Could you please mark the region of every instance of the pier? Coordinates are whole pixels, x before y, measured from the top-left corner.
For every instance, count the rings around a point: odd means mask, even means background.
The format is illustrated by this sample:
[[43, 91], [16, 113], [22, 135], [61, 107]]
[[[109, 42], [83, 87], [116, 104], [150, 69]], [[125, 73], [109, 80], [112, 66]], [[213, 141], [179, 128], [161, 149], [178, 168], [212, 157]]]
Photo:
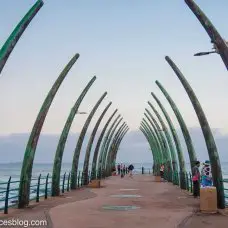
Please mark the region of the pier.
[[[130, 129], [128, 121], [120, 111], [117, 102], [109, 101], [102, 107], [110, 91], [99, 91], [99, 97], [88, 105], [88, 112], [79, 111], [87, 96], [99, 76], [92, 76], [80, 91], [69, 110], [64, 123], [63, 123], [52, 161], [53, 167], [52, 171], [42, 176], [33, 176], [33, 167], [40, 136], [47, 116], [60, 87], [66, 79], [69, 72], [73, 71], [73, 67], [78, 64], [79, 53], [75, 52], [72, 56], [66, 60], [51, 86], [44, 97], [31, 129], [24, 151], [20, 173], [15, 181], [9, 174], [8, 181], [0, 182], [0, 222], [13, 220], [22, 221], [46, 221], [41, 227], [49, 227], [60, 228], [64, 227], [95, 228], [132, 228], [140, 227], [144, 228], [159, 227], [165, 228], [184, 227], [226, 227], [228, 223], [228, 215], [227, 211], [228, 203], [228, 180], [224, 175], [220, 161], [220, 153], [205, 111], [187, 75], [188, 69], [182, 68], [170, 57], [164, 53], [164, 62], [169, 68], [169, 73], [177, 79], [180, 84], [174, 90], [182, 88], [184, 93], [189, 99], [191, 107], [200, 127], [206, 147], [208, 159], [207, 163], [211, 168], [207, 175], [211, 180], [215, 194], [216, 208], [215, 213], [207, 214], [201, 212], [199, 198], [193, 198], [194, 182], [200, 184], [200, 178], [194, 181], [193, 177], [195, 165], [199, 163], [199, 153], [196, 149], [186, 120], [182, 114], [182, 106], [177, 103], [168, 84], [163, 86], [159, 77], [153, 79], [158, 92], [150, 91], [149, 96], [142, 113], [142, 117], [137, 130], [144, 136], [151, 158], [152, 166], [148, 171], [141, 167], [139, 172], [130, 178], [127, 167], [131, 163], [130, 159], [124, 170], [124, 177], [116, 176], [118, 156], [121, 150], [121, 144]], [[5, 70], [7, 70], [6, 63], [10, 62], [10, 57], [20, 38], [26, 31], [31, 22], [36, 19], [39, 12], [45, 5], [43, 0], [37, 0], [20, 21], [5, 42], [0, 50], [0, 77], [4, 77]], [[207, 33], [213, 46], [213, 51], [196, 53], [195, 56], [214, 54], [220, 56], [226, 70], [228, 69], [228, 46], [226, 42], [205, 14], [193, 0], [185, 0], [185, 5], [191, 10]], [[87, 115], [80, 132], [71, 155], [71, 169], [63, 173], [62, 168], [63, 158], [69, 134], [77, 115]], [[177, 133], [177, 127], [184, 140], [182, 143]], [[83, 165], [80, 169], [79, 161], [83, 154]], [[90, 188], [95, 182], [102, 185], [95, 188]], [[187, 150], [187, 159], [184, 155], [183, 143]], [[160, 181], [162, 175], [161, 168], [164, 167], [164, 178]], [[85, 149], [82, 147], [87, 136], [88, 138]], [[190, 165], [189, 171], [186, 167], [189, 161]], [[217, 118], [220, 112], [216, 112]], [[125, 94], [120, 98], [124, 99]]]

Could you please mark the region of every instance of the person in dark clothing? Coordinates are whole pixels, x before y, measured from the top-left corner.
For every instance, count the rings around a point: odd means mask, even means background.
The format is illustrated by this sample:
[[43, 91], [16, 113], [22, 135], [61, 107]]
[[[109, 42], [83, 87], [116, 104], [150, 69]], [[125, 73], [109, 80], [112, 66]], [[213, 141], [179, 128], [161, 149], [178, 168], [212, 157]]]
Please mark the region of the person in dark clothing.
[[194, 173], [192, 173], [193, 189], [193, 194], [194, 198], [196, 198], [200, 196], [200, 170], [199, 172], [200, 162], [198, 161], [196, 161], [195, 166], [194, 165], [192, 172]]
[[132, 172], [134, 169], [134, 167], [131, 163], [128, 167], [129, 172], [129, 176], [132, 178], [133, 173]]
[[122, 174], [121, 173], [121, 168], [120, 164], [118, 164], [117, 169], [118, 171], [118, 175]]

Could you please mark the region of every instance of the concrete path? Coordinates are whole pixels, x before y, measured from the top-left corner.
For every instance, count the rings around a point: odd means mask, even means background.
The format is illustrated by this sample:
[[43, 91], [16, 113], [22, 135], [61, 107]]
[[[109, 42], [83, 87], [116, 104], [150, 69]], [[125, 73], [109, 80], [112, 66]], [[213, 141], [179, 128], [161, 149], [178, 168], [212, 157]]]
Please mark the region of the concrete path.
[[[228, 221], [228, 217], [219, 214], [213, 215], [206, 215], [199, 213], [199, 200], [194, 198], [185, 192], [170, 183], [157, 183], [152, 176], [142, 175], [137, 175], [132, 179], [126, 176], [122, 179], [119, 176], [106, 179], [103, 183], [105, 187], [98, 189], [91, 189], [85, 188], [64, 193], [62, 197], [51, 197], [38, 203], [31, 202], [29, 207], [23, 210], [15, 209], [10, 209], [8, 215], [0, 214], [0, 220], [11, 220], [30, 221], [35, 220], [39, 221], [43, 220], [47, 221], [47, 225], [36, 226], [34, 227], [46, 228], [122, 228], [175, 228], [207, 228], [211, 227], [222, 228], [227, 227]], [[121, 211], [104, 209], [105, 206], [135, 206], [137, 209]], [[132, 197], [128, 198], [121, 198], [117, 196], [121, 194], [142, 196], [137, 198]], [[6, 226], [9, 227], [33, 227], [35, 226]]]
[[[63, 228], [61, 227], [73, 228], [77, 227], [84, 228], [137, 228], [149, 228], [153, 227], [172, 228], [177, 227], [182, 221], [182, 220], [191, 215], [198, 205], [199, 201], [189, 196], [178, 188], [169, 183], [155, 183], [152, 176], [147, 176], [137, 175], [132, 179], [127, 176], [122, 179], [119, 177], [113, 177], [105, 181], [104, 188], [91, 190], [98, 195], [96, 197], [78, 202], [74, 202], [57, 206], [53, 208], [49, 212], [54, 228]], [[122, 211], [104, 209], [103, 206], [127, 206], [129, 205], [136, 206], [138, 209]], [[136, 198], [125, 198], [113, 197], [113, 195], [120, 195], [118, 194], [139, 195], [142, 197]]]

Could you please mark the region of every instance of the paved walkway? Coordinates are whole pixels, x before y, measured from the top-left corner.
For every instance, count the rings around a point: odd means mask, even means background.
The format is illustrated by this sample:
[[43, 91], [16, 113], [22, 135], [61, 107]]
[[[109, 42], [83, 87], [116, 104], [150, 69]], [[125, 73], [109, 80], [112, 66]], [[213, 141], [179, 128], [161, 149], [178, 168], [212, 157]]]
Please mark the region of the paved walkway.
[[[51, 209], [49, 212], [55, 228], [63, 228], [61, 227], [73, 228], [77, 227], [84, 228], [136, 228], [148, 228], [155, 227], [172, 228], [176, 227], [181, 223], [183, 219], [191, 215], [193, 211], [197, 209], [199, 201], [192, 198], [175, 186], [167, 183], [159, 183], [153, 182], [153, 176], [136, 176], [132, 179], [126, 176], [125, 178], [115, 177], [105, 181], [105, 188], [91, 190], [97, 194], [97, 197], [90, 199], [78, 202], [61, 205]], [[132, 205], [140, 208], [135, 210], [125, 211], [107, 210], [103, 209], [103, 206], [112, 206], [110, 205], [120, 206]], [[140, 195], [140, 198], [125, 198], [111, 197], [114, 195], [118, 195], [120, 194], [133, 194]]]
[[[13, 209], [9, 210], [9, 215], [0, 214], [0, 219], [10, 219], [12, 218], [22, 220], [45, 220], [48, 222], [47, 226], [37, 226], [35, 227], [72, 228], [78, 227], [81, 228], [137, 228], [158, 228], [179, 228], [213, 227], [220, 228], [227, 227], [228, 221], [228, 217], [219, 215], [202, 215], [199, 211], [199, 201], [170, 183], [157, 183], [152, 176], [144, 175], [137, 175], [132, 179], [126, 176], [122, 179], [119, 177], [113, 177], [106, 179], [103, 183], [104, 187], [99, 189], [86, 189], [77, 190], [66, 193], [61, 197], [50, 198], [39, 203], [34, 203], [28, 208], [23, 210]], [[104, 209], [105, 206], [135, 206], [137, 209], [121, 211]], [[121, 194], [134, 195], [142, 196], [137, 198], [132, 197], [128, 198], [121, 198], [115, 195]], [[23, 227], [21, 226], [12, 226], [15, 227]]]

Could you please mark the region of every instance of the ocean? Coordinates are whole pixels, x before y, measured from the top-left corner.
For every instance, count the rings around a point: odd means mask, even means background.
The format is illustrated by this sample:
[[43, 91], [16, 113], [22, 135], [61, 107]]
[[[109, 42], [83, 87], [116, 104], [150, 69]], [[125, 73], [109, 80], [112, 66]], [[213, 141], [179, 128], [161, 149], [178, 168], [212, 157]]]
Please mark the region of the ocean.
[[[5, 197], [5, 193], [1, 193], [1, 192], [5, 191], [6, 187], [6, 184], [1, 184], [2, 183], [6, 183], [9, 179], [10, 175], [11, 177], [11, 181], [18, 181], [20, 178], [21, 163], [10, 163], [8, 164], [0, 164], [0, 204], [0, 208], [3, 208], [4, 205], [4, 201], [2, 201]], [[38, 176], [41, 174], [42, 177], [46, 177], [47, 174], [51, 175], [52, 173], [52, 169], [53, 165], [51, 164], [34, 164], [33, 167], [33, 173], [31, 177], [35, 179], [32, 184], [36, 185]], [[134, 163], [135, 170], [133, 171], [136, 173], [140, 173], [141, 171], [142, 165], [145, 169], [145, 172], [148, 173], [152, 171], [152, 163]], [[63, 175], [66, 171], [67, 176], [71, 169], [71, 163], [64, 163], [62, 164], [61, 175]], [[224, 179], [228, 179], [228, 162], [224, 162], [222, 163], [223, 177]], [[10, 193], [9, 197], [15, 200], [17, 200], [17, 198], [12, 198], [16, 196], [17, 196], [17, 191], [18, 190], [10, 192]], [[31, 193], [30, 198], [34, 198], [36, 195], [36, 187], [33, 187], [35, 188], [31, 190]], [[18, 183], [13, 183], [15, 184], [11, 184], [11, 188], [18, 188]], [[40, 190], [41, 190], [41, 195], [44, 194], [44, 186], [43, 184]], [[79, 170], [81, 171], [83, 167], [83, 164], [79, 164]], [[188, 172], [190, 169], [190, 165], [186, 163], [187, 167]], [[228, 183], [225, 183], [225, 188], [228, 189]], [[41, 183], [45, 183], [45, 179], [41, 179]], [[8, 205], [12, 204], [11, 200]], [[228, 193], [227, 191], [227, 195], [228, 197]]]

